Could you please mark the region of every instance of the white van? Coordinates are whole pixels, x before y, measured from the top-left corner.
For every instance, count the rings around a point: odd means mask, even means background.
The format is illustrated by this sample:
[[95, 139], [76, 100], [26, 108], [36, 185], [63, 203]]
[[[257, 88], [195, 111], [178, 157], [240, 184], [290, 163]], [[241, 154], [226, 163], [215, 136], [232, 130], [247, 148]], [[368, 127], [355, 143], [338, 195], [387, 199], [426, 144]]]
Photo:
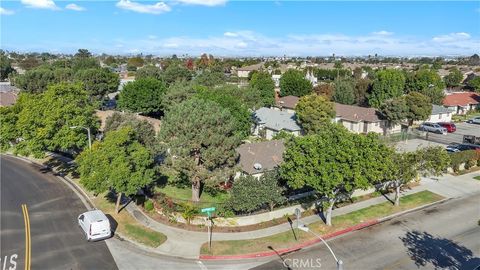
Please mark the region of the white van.
[[78, 223], [80, 227], [84, 232], [88, 241], [95, 241], [105, 239], [111, 237], [111, 230], [110, 223], [106, 215], [102, 211], [98, 210], [93, 210], [84, 213], [78, 216]]

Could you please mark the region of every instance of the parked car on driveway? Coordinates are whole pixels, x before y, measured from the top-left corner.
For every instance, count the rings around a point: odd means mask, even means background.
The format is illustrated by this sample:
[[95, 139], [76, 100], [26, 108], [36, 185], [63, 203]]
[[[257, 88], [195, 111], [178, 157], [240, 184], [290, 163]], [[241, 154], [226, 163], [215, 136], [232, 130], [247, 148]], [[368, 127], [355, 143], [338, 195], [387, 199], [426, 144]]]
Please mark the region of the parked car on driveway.
[[436, 123], [424, 122], [424, 123], [420, 125], [419, 129], [423, 131], [431, 132], [441, 134], [445, 134], [447, 133], [447, 129], [443, 127]]
[[452, 133], [456, 131], [456, 125], [454, 123], [448, 122], [439, 122], [438, 124], [443, 127], [446, 128], [448, 133]]
[[467, 119], [467, 123], [478, 124], [480, 124], [480, 116], [479, 116], [472, 118], [468, 120]]

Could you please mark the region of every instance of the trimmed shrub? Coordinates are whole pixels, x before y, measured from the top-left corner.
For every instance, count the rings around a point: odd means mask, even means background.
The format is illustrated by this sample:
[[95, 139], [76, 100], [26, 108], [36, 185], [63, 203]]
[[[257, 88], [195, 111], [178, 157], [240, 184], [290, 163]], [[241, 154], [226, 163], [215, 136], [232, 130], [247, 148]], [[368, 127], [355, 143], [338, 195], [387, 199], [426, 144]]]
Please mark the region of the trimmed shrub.
[[451, 165], [454, 172], [458, 172], [461, 164], [465, 164], [465, 169], [468, 169], [472, 167], [476, 164], [478, 164], [479, 156], [478, 152], [474, 150], [466, 150], [468, 151], [455, 152], [450, 155], [451, 159]]
[[144, 203], [144, 209], [148, 212], [153, 211], [154, 207], [152, 200], [146, 200]]

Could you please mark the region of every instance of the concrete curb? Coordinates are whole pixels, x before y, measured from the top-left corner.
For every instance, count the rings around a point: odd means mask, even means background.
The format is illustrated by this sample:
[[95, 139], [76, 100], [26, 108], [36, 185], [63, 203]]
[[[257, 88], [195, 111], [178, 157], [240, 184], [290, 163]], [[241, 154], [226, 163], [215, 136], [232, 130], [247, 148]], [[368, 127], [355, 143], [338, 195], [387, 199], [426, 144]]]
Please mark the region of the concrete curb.
[[[55, 175], [57, 179], [59, 179], [73, 191], [80, 199], [84, 205], [88, 210], [97, 209], [86, 192], [82, 188], [78, 186], [78, 184], [67, 176]], [[157, 255], [156, 254], [170, 256], [167, 254], [157, 252], [152, 248], [143, 245], [118, 232], [114, 232], [116, 233], [112, 236], [121, 241], [125, 241], [136, 248], [140, 249], [145, 252]], [[12, 154], [6, 153], [2, 153], [3, 155], [17, 159], [27, 163], [34, 164], [40, 166], [44, 166], [44, 164], [38, 162], [22, 156], [17, 156]], [[55, 174], [59, 172], [52, 170]]]
[[[441, 200], [393, 214], [386, 217], [381, 218], [368, 221], [322, 236], [325, 240], [341, 236], [346, 234], [388, 221], [394, 218], [401, 216], [433, 206], [451, 200], [451, 198], [446, 198]], [[199, 258], [201, 260], [225, 260], [246, 259], [250, 259], [257, 258], [274, 256], [275, 255], [288, 253], [294, 251], [314, 245], [322, 241], [319, 239], [314, 239], [300, 244], [295, 245], [289, 248], [282, 249], [277, 251], [263, 252], [235, 255], [200, 255]]]
[[[273, 256], [279, 254], [283, 254], [298, 250], [321, 242], [321, 239], [313, 239], [293, 246], [291, 247], [275, 251], [254, 253], [237, 255], [217, 255], [219, 256], [211, 255], [200, 255], [199, 258], [201, 260], [225, 260], [244, 259], [248, 259]], [[333, 238], [358, 230], [368, 227], [372, 226], [379, 223], [379, 221], [375, 219], [352, 226], [323, 236], [322, 237], [324, 240]]]

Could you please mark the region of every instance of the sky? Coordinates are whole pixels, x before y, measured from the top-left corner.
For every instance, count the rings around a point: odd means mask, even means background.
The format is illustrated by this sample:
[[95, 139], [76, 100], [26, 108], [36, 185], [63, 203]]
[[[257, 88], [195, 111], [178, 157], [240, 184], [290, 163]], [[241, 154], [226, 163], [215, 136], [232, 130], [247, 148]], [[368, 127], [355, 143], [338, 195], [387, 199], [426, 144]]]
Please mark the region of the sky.
[[480, 1], [435, 1], [422, 2], [412, 1], [375, 1], [371, 2], [349, 1], [253, 1], [197, 0], [144, 1], [130, 0], [81, 1], [37, 0], [0, 0], [1, 48], [5, 50], [27, 52], [73, 53], [79, 48], [85, 48], [97, 54], [152, 54], [162, 56], [171, 54], [197, 56], [204, 52], [219, 56], [326, 56], [334, 54], [341, 56], [387, 55], [392, 56], [425, 56], [470, 55], [480, 52]]

